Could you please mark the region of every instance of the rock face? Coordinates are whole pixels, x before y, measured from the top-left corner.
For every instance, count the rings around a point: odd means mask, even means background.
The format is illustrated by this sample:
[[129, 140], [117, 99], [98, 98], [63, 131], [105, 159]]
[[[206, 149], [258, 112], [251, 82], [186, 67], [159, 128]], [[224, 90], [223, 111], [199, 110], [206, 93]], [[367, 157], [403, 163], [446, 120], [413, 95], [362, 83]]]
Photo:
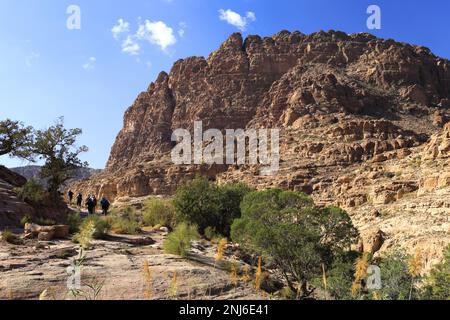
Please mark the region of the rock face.
[[[141, 93], [125, 114], [124, 125], [112, 149], [105, 171], [91, 179], [71, 186], [78, 191], [104, 194], [112, 199], [172, 193], [182, 180], [201, 174], [221, 182], [244, 181], [258, 188], [279, 187], [302, 191], [312, 195], [317, 203], [324, 205], [335, 204], [346, 208], [352, 215], [357, 226], [363, 231], [370, 217], [380, 222], [376, 227], [385, 232], [383, 249], [411, 238], [410, 232], [386, 224], [386, 211], [395, 216], [414, 202], [419, 216], [416, 221], [423, 233], [432, 233], [430, 240], [439, 232], [440, 245], [450, 242], [449, 230], [438, 223], [448, 223], [450, 208], [440, 193], [448, 192], [448, 179], [441, 173], [448, 172], [449, 137], [450, 101], [450, 61], [434, 56], [427, 48], [377, 38], [369, 34], [348, 34], [335, 31], [307, 34], [283, 31], [271, 37], [250, 36], [245, 39], [235, 33], [207, 58], [193, 57], [177, 61], [168, 75], [162, 72], [146, 92]], [[280, 170], [275, 177], [261, 177], [254, 166], [239, 167], [218, 165], [174, 166], [169, 158], [173, 145], [171, 133], [177, 128], [192, 129], [195, 120], [202, 120], [204, 129], [281, 128]], [[422, 193], [429, 198], [427, 204], [415, 196]], [[413, 214], [402, 216], [399, 220], [411, 222]], [[425, 216], [432, 214], [437, 218], [426, 221]], [[380, 213], [379, 218], [369, 214], [376, 210]], [[426, 181], [436, 176], [438, 181]]]
[[38, 219], [50, 219], [56, 221], [64, 220], [68, 209], [66, 205], [61, 201], [49, 201], [47, 200], [42, 203], [30, 205], [17, 197], [17, 193], [15, 189], [21, 187], [26, 183], [27, 179], [20, 175], [0, 165], [0, 229], [7, 227], [17, 227], [23, 217], [27, 216]]

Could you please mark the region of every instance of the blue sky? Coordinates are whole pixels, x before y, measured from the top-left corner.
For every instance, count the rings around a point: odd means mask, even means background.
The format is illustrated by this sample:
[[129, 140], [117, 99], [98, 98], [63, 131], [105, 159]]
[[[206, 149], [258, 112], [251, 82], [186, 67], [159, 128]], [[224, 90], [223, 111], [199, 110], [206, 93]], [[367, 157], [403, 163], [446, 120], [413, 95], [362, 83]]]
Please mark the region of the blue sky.
[[[215, 49], [233, 32], [240, 31], [244, 34], [271, 35], [283, 29], [308, 33], [332, 29], [348, 32], [369, 32], [366, 25], [368, 5], [377, 4], [382, 10], [382, 29], [369, 31], [378, 36], [427, 46], [437, 55], [450, 58], [449, 28], [450, 2], [446, 0], [411, 1], [349, 0], [344, 1], [326, 0], [280, 0], [274, 1], [252, 0], [95, 0], [0, 0], [0, 119], [11, 118], [39, 128], [49, 126], [58, 116], [64, 116], [67, 127], [81, 127], [84, 132], [78, 143], [88, 145], [90, 151], [82, 157], [94, 168], [103, 168], [114, 140], [122, 126], [123, 112], [131, 105], [138, 93], [146, 89], [161, 70], [169, 71], [171, 66], [177, 59], [192, 55], [206, 56]], [[65, 12], [70, 5], [77, 5], [81, 10], [81, 30], [70, 30], [65, 26], [69, 15]], [[2, 157], [0, 162], [8, 167], [26, 164], [18, 160]]]

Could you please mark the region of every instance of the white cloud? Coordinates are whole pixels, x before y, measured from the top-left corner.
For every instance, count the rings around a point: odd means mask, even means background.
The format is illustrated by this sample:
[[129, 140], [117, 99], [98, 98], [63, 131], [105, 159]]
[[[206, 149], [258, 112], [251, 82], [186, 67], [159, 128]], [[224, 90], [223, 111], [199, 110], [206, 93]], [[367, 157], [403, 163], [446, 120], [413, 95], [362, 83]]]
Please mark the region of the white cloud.
[[140, 51], [140, 47], [139, 43], [135, 41], [135, 40], [132, 36], [128, 36], [124, 42], [122, 44], [122, 52], [135, 56], [135, 55], [139, 55]]
[[177, 41], [173, 33], [173, 29], [169, 27], [162, 21], [153, 22], [146, 20], [144, 24], [140, 24], [136, 36], [138, 39], [145, 40], [153, 44], [158, 45], [161, 49], [165, 51], [169, 46], [174, 45]]
[[184, 22], [179, 22], [179, 26], [178, 33], [179, 37], [183, 37], [185, 33], [185, 29], [187, 28], [187, 24]]
[[220, 20], [225, 21], [230, 24], [236, 27], [241, 31], [245, 31], [248, 25], [252, 22], [256, 21], [256, 17], [255, 13], [250, 11], [246, 13], [246, 16], [241, 16], [240, 14], [229, 9], [227, 10], [220, 9], [219, 12], [219, 16]]
[[90, 70], [94, 69], [95, 65], [96, 59], [95, 57], [90, 57], [88, 61], [88, 62], [85, 63], [82, 67], [82, 68], [86, 70]]
[[114, 26], [111, 30], [112, 33], [114, 38], [117, 40], [119, 40], [120, 34], [124, 33], [128, 33], [129, 31], [130, 24], [122, 19], [118, 19], [118, 24]]

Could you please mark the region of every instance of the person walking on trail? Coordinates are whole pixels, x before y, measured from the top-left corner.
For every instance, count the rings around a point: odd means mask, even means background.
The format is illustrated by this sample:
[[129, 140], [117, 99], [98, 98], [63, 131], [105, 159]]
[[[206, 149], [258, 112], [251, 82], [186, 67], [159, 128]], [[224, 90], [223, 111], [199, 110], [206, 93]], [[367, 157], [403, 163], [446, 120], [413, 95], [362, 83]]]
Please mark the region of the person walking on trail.
[[88, 210], [89, 215], [95, 214], [94, 213], [94, 206], [95, 208], [93, 198], [92, 196], [89, 196], [86, 201], [86, 205]]
[[103, 196], [100, 202], [102, 210], [103, 215], [107, 216], [109, 208], [110, 208], [110, 203], [107, 198]]
[[77, 207], [81, 208], [82, 207], [82, 203], [83, 197], [81, 193], [80, 192], [77, 196], [76, 201], [77, 199]]
[[69, 202], [70, 206], [72, 203], [74, 194], [70, 189], [68, 193]]
[[94, 195], [93, 194], [92, 199], [94, 207], [94, 213], [96, 213], [97, 209], [98, 202], [96, 196]]

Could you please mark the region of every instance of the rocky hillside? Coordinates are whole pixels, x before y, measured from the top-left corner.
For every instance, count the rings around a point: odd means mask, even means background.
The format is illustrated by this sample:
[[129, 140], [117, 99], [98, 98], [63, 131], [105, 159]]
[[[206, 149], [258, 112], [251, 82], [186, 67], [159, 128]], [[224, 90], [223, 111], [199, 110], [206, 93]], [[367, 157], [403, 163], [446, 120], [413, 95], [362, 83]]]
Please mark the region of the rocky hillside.
[[26, 216], [36, 220], [43, 219], [49, 219], [53, 221], [63, 221], [68, 212], [67, 206], [61, 201], [51, 201], [47, 199], [40, 203], [27, 203], [18, 197], [16, 189], [21, 187], [26, 184], [27, 179], [19, 174], [12, 171], [3, 166], [0, 166], [0, 230], [10, 227], [18, 227], [22, 218]]
[[[13, 168], [10, 169], [10, 170], [19, 174], [27, 179], [27, 180], [34, 179], [38, 181], [43, 185], [46, 186], [46, 181], [40, 178], [41, 167], [33, 165], [26, 166]], [[92, 175], [97, 174], [101, 172], [101, 170], [89, 168], [80, 168], [76, 170], [74, 178], [67, 181], [66, 185], [68, 185], [78, 181], [90, 178]]]
[[[162, 72], [146, 91], [141, 93], [125, 114], [124, 125], [115, 142], [105, 171], [93, 179], [74, 185], [74, 189], [104, 194], [113, 199], [171, 193], [182, 180], [200, 173], [222, 182], [244, 181], [258, 188], [279, 187], [303, 191], [313, 196], [317, 203], [339, 205], [347, 209], [362, 232], [368, 236], [375, 235], [384, 250], [400, 245], [409, 248], [423, 247], [430, 255], [430, 262], [450, 239], [450, 192], [449, 163], [450, 125], [445, 125], [450, 119], [450, 61], [434, 56], [428, 48], [377, 38], [369, 34], [354, 34], [332, 31], [305, 35], [299, 32], [283, 31], [271, 37], [250, 36], [245, 39], [235, 33], [207, 58], [193, 57], [177, 61], [169, 74]], [[281, 169], [276, 177], [261, 177], [257, 167], [213, 166], [174, 166], [168, 155], [173, 146], [170, 135], [177, 128], [192, 129], [195, 120], [202, 120], [204, 128], [230, 129], [263, 127], [281, 129]]]

